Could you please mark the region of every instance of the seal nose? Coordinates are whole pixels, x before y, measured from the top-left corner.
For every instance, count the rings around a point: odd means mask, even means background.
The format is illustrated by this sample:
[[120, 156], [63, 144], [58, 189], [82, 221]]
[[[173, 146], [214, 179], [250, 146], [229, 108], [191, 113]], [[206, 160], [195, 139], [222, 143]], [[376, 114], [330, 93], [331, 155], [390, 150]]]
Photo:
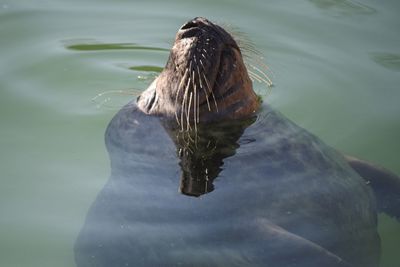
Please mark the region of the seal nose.
[[211, 24], [207, 19], [201, 17], [197, 17], [187, 22], [183, 25], [182, 25], [177, 34], [176, 39], [177, 40], [181, 39], [194, 37], [198, 35], [202, 28]]
[[181, 30], [186, 30], [198, 27], [202, 25], [204, 25], [208, 23], [207, 19], [201, 17], [197, 17], [193, 19], [184, 24], [180, 29]]
[[181, 28], [181, 30], [186, 30], [197, 27], [199, 26], [197, 22], [198, 21], [192, 20], [184, 24]]

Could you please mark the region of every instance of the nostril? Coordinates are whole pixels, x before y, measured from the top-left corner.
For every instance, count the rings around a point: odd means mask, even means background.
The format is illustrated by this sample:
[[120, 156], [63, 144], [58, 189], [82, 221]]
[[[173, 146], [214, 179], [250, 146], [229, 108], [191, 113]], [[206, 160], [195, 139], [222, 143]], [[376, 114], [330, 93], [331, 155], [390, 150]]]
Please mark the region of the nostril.
[[190, 21], [184, 24], [181, 28], [181, 30], [185, 30], [197, 27], [199, 26], [196, 20], [191, 20], [193, 21]]

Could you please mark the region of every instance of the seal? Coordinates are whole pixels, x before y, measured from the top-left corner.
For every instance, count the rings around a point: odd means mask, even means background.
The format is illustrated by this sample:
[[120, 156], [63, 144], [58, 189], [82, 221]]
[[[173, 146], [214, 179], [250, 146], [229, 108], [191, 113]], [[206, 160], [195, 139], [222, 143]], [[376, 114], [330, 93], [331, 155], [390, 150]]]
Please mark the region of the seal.
[[[130, 103], [120, 110], [109, 123], [105, 135], [106, 144], [111, 163], [111, 176], [91, 207], [75, 245], [76, 266], [291, 266], [304, 267], [330, 266], [379, 267], [380, 246], [377, 228], [377, 212], [376, 197], [380, 202], [379, 192], [386, 194], [385, 205], [391, 205], [393, 199], [398, 199], [400, 181], [397, 176], [365, 162], [343, 155], [265, 104], [261, 105], [253, 91], [238, 45], [225, 30], [203, 18], [195, 18], [182, 26], [178, 33], [166, 66], [160, 75], [137, 100], [137, 105]], [[384, 209], [394, 216], [399, 215], [397, 206]]]

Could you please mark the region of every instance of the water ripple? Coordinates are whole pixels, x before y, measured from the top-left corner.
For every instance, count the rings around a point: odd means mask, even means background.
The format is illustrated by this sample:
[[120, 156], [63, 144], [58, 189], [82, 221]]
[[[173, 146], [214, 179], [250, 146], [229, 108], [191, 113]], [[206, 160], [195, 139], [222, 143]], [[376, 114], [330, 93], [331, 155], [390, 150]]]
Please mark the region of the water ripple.
[[335, 10], [341, 13], [342, 14], [348, 15], [361, 14], [371, 14], [376, 13], [375, 9], [364, 4], [360, 3], [356, 1], [346, 0], [308, 0], [312, 3], [317, 7], [321, 9], [328, 10]]
[[160, 73], [163, 69], [164, 68], [157, 66], [143, 65], [141, 66], [133, 66], [128, 68], [131, 70], [137, 71], [150, 72], [155, 72]]
[[370, 56], [373, 61], [378, 64], [385, 68], [390, 69], [396, 71], [400, 71], [400, 54], [386, 53], [370, 53]]
[[77, 51], [91, 51], [112, 50], [137, 50], [158, 51], [169, 52], [169, 49], [162, 48], [158, 47], [153, 47], [140, 45], [135, 43], [104, 43], [92, 42], [90, 43], [66, 44], [65, 47], [70, 50]]

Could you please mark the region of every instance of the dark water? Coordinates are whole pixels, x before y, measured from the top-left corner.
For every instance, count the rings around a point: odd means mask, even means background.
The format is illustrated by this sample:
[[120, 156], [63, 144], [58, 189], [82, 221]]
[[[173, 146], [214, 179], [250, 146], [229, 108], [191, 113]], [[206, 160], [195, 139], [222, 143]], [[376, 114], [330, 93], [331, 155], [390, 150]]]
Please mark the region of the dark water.
[[[176, 30], [188, 19], [200, 15], [221, 23], [237, 26], [248, 35], [265, 57], [266, 64], [271, 68], [274, 87], [264, 100], [291, 119], [338, 150], [375, 162], [400, 175], [400, 166], [398, 157], [400, 129], [399, 85], [400, 3], [396, 0], [375, 0], [251, 1], [112, 1], [8, 1], [0, 0], [0, 84], [1, 132], [0, 243], [0, 266], [75, 266], [73, 246], [84, 223], [88, 210], [110, 177], [110, 164], [104, 144], [104, 132], [110, 120], [121, 107], [144, 90], [164, 65]], [[378, 228], [382, 241], [382, 266], [399, 266], [400, 224], [380, 214]], [[255, 83], [257, 92], [265, 95], [265, 86]], [[106, 91], [116, 92], [100, 95], [93, 104], [91, 99]], [[177, 191], [180, 185], [174, 179], [174, 185]]]

